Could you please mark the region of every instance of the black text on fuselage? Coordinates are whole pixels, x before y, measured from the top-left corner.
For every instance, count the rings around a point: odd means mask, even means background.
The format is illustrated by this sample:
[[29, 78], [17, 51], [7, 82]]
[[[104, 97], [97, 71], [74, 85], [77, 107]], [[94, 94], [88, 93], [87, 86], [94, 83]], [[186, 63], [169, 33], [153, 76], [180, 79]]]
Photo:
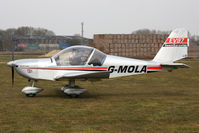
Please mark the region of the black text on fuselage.
[[108, 68], [108, 72], [109, 70], [112, 74], [113, 72], [120, 73], [146, 73], [147, 71], [147, 66], [146, 65], [142, 66], [137, 65], [135, 66], [131, 65], [131, 66], [124, 65], [126, 66], [117, 66], [119, 67], [113, 66], [111, 66]]

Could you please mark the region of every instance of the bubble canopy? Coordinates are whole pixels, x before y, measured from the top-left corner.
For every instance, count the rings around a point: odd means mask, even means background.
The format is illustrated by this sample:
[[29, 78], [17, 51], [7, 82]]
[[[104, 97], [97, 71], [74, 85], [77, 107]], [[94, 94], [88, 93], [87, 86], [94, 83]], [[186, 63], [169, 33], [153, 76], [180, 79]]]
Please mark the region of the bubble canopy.
[[106, 57], [106, 54], [94, 48], [85, 46], [71, 46], [73, 47], [69, 47], [61, 51], [51, 58], [54, 58], [57, 64], [57, 66], [74, 66], [85, 65], [98, 66], [102, 66]]

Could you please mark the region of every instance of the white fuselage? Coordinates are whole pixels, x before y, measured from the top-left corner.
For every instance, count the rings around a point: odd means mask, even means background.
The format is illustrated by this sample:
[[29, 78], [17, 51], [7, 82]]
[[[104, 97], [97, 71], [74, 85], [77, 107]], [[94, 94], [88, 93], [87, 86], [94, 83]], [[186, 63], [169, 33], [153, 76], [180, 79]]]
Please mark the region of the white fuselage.
[[[162, 67], [159, 66], [161, 65], [157, 63], [152, 61], [145, 61], [134, 59], [121, 57], [117, 56], [107, 55], [107, 56], [102, 66], [94, 66], [86, 64], [85, 65], [71, 66], [57, 66], [56, 62], [55, 62], [54, 58], [47, 58], [31, 59], [27, 59], [15, 60], [16, 67], [15, 68], [18, 73], [26, 78], [30, 79], [39, 80], [55, 80], [56, 77], [63, 74], [64, 73], [77, 73], [84, 72], [86, 68], [88, 74], [99, 70], [107, 71], [111, 71], [108, 78], [127, 76], [140, 74], [144, 74], [148, 72], [158, 71], [162, 71]], [[95, 76], [91, 77], [95, 79]], [[108, 77], [103, 77], [106, 78]]]

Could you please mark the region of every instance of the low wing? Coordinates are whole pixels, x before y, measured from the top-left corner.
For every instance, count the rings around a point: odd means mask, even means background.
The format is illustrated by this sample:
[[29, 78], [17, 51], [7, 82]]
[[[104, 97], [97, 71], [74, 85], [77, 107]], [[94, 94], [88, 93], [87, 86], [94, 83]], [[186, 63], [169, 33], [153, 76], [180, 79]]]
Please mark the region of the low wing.
[[109, 78], [110, 72], [108, 71], [102, 71], [104, 72], [100, 71], [93, 71], [89, 72], [83, 71], [79, 71], [81, 72], [69, 72], [62, 75], [59, 75], [54, 78], [55, 80], [59, 80], [74, 79], [83, 79], [87, 78], [85, 79], [94, 78], [98, 79], [103, 78]]

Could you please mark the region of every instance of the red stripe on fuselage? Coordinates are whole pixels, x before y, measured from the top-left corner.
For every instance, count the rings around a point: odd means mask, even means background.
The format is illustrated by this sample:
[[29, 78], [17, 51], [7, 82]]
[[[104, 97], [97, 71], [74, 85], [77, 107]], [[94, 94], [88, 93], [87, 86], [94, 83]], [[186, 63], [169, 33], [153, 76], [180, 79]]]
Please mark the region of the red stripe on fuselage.
[[154, 66], [150, 67], [147, 67], [148, 70], [161, 70], [163, 68], [160, 66]]
[[40, 90], [44, 90], [41, 88], [37, 88], [39, 89], [31, 89], [26, 91], [31, 91]]
[[77, 69], [80, 70], [78, 69], [87, 70], [106, 70], [109, 68], [107, 67], [24, 67], [24, 69], [58, 69], [56, 70], [63, 69]]

